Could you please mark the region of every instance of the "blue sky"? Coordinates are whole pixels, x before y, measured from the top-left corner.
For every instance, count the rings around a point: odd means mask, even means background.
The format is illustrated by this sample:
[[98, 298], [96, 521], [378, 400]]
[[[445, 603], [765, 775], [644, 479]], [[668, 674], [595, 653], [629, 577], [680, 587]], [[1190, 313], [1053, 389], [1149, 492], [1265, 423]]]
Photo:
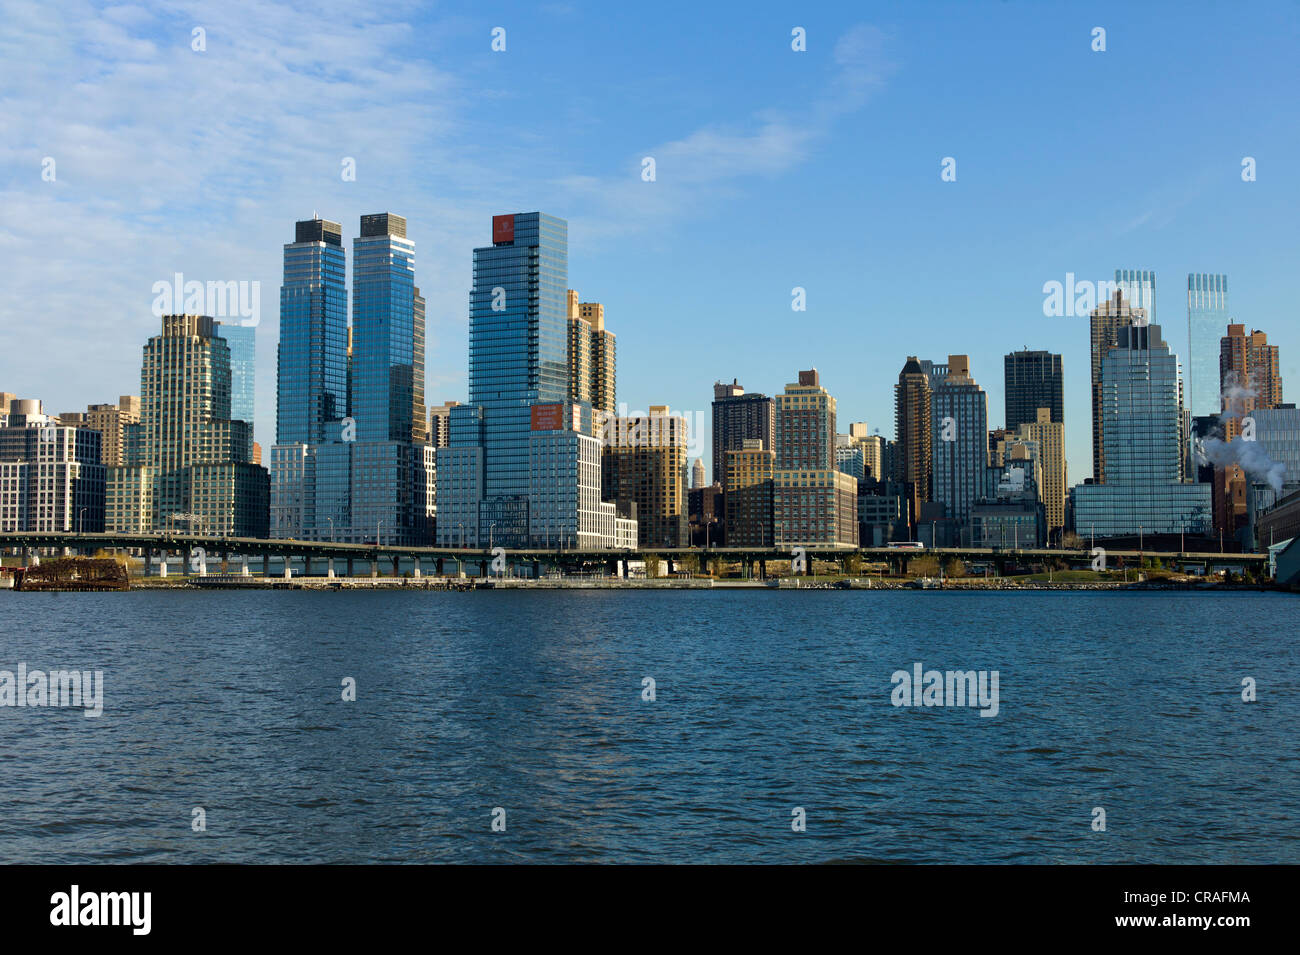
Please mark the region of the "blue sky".
[[[1232, 316], [1280, 344], [1287, 400], [1300, 398], [1300, 345], [1296, 309], [1300, 7], [1297, 3], [956, 3], [550, 4], [166, 3], [147, 6], [0, 1], [0, 386], [64, 412], [137, 391], [141, 345], [155, 330], [152, 284], [182, 271], [188, 279], [261, 282], [258, 441], [272, 444], [280, 248], [312, 212], [341, 221], [349, 241], [363, 212], [406, 214], [429, 316], [426, 400], [464, 399], [471, 247], [488, 242], [492, 213], [542, 210], [570, 221], [570, 284], [588, 301], [601, 301], [619, 342], [618, 397], [635, 410], [654, 404], [707, 412], [716, 378], [772, 394], [812, 365], [839, 400], [839, 416], [893, 433], [892, 386], [905, 358], [967, 353], [989, 396], [990, 426], [1002, 424], [1002, 355], [1027, 345], [1064, 354], [1070, 481], [1090, 474], [1087, 318], [1043, 316], [1044, 282], [1110, 279], [1117, 266], [1157, 271], [1159, 321], [1186, 366], [1186, 273], [1227, 272]], [[807, 289], [807, 312], [791, 312], [792, 287]], [[942, 158], [956, 158], [957, 181], [940, 181]], [[806, 28], [807, 52], [790, 50], [794, 26]], [[656, 157], [656, 182], [641, 180], [644, 156]], [[1241, 181], [1244, 156], [1256, 159], [1257, 181]], [[356, 159], [356, 181], [341, 180], [342, 158]], [[1092, 29], [1106, 29], [1106, 52], [1092, 51]], [[506, 51], [491, 51], [492, 30], [506, 29]], [[193, 28], [206, 31], [206, 51], [191, 49]], [[55, 181], [41, 178], [44, 157], [56, 159]]]

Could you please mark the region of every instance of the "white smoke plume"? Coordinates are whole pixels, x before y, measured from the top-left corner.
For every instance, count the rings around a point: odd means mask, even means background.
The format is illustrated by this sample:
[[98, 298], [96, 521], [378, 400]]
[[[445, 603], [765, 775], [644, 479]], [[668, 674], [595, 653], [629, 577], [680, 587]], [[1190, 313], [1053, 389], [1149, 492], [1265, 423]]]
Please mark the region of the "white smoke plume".
[[1286, 474], [1285, 463], [1273, 461], [1260, 442], [1237, 436], [1227, 443], [1216, 437], [1208, 437], [1199, 442], [1197, 453], [1198, 463], [1211, 463], [1219, 467], [1238, 465], [1251, 477], [1269, 484], [1277, 494], [1281, 495]]

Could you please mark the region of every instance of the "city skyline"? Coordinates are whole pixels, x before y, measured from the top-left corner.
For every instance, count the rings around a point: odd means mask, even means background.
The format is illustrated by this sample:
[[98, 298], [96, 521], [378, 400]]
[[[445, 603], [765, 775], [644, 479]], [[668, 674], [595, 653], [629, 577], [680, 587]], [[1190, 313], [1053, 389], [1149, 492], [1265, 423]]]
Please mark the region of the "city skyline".
[[[549, 54], [569, 41], [578, 9], [501, 14], [507, 49], [491, 51], [493, 21], [476, 15], [429, 15], [370, 13], [349, 58], [386, 66], [362, 75], [326, 54], [342, 31], [325, 14], [292, 37], [279, 36], [274, 6], [205, 12], [206, 49], [193, 51], [190, 30], [143, 12], [103, 12], [37, 30], [14, 17], [8, 104], [39, 85], [54, 89], [56, 62], [94, 74], [116, 110], [93, 100], [13, 117], [17, 146], [5, 156], [0, 233], [15, 251], [0, 313], [17, 316], [37, 305], [38, 321], [10, 323], [15, 352], [43, 352], [46, 361], [4, 370], [7, 388], [71, 410], [129, 391], [135, 349], [152, 331], [151, 286], [179, 272], [203, 281], [261, 281], [263, 311], [257, 331], [258, 442], [271, 444], [278, 267], [270, 235], [315, 211], [347, 222], [376, 209], [402, 209], [421, 252], [421, 290], [429, 300], [426, 404], [466, 399], [468, 261], [484, 217], [510, 208], [553, 209], [571, 222], [572, 285], [618, 315], [621, 398], [633, 409], [670, 399], [674, 408], [707, 410], [712, 382], [740, 378], [749, 390], [777, 393], [793, 367], [817, 367], [849, 417], [892, 431], [891, 385], [921, 326], [944, 353], [969, 353], [972, 374], [987, 390], [993, 424], [1002, 406], [1001, 356], [1024, 347], [1062, 354], [1071, 480], [1089, 476], [1086, 316], [1043, 317], [1043, 283], [1107, 279], [1120, 267], [1159, 274], [1165, 337], [1188, 371], [1184, 277], [1205, 272], [1230, 276], [1232, 321], [1267, 330], [1283, 351], [1282, 377], [1297, 376], [1288, 221], [1298, 188], [1283, 159], [1298, 152], [1287, 60], [1297, 26], [1268, 8], [1240, 20], [1215, 18], [1206, 4], [1179, 7], [1178, 17], [1104, 3], [1087, 14], [1000, 6], [932, 14], [888, 7], [873, 24], [846, 8], [743, 20], [692, 8], [690, 34], [615, 11], [581, 9], [582, 23], [604, 38], [574, 67]], [[277, 82], [263, 55], [273, 38], [292, 65], [292, 95], [262, 104], [263, 126], [279, 146], [252, 137], [238, 107], [249, 84]], [[1212, 27], [1219, 56], [1250, 55], [1251, 77], [1186, 75]], [[678, 352], [703, 320], [747, 333], [729, 338], [728, 355], [684, 362]], [[1109, 155], [1083, 149], [1079, 116], [1091, 116], [1114, 142], [1144, 144]], [[650, 95], [666, 107], [648, 121], [624, 115], [627, 98]], [[962, 80], [972, 69], [1006, 81], [968, 94]], [[1106, 52], [1092, 51], [1090, 32], [1099, 22], [1109, 29]], [[612, 75], [605, 89], [573, 78], [596, 68]], [[808, 312], [790, 313], [792, 288], [806, 289]], [[836, 348], [821, 348], [801, 332], [811, 322]], [[807, 28], [807, 51], [789, 48], [794, 25]], [[482, 91], [472, 115], [451, 94]], [[191, 145], [214, 138], [229, 145], [216, 156]], [[1258, 161], [1257, 181], [1241, 180], [1243, 157]], [[943, 158], [956, 158], [956, 182], [940, 180]], [[576, 134], [556, 135], [557, 114], [576, 123]], [[641, 179], [644, 157], [657, 159], [656, 181]], [[55, 181], [40, 178], [44, 157], [57, 161]], [[207, 90], [199, 116], [188, 107], [197, 88]], [[690, 92], [707, 82], [712, 97], [697, 104]], [[355, 180], [341, 178], [344, 159], [356, 160]], [[98, 356], [93, 368], [78, 359], [81, 346]], [[388, 104], [358, 116], [357, 102]], [[88, 147], [77, 129], [101, 131]]]

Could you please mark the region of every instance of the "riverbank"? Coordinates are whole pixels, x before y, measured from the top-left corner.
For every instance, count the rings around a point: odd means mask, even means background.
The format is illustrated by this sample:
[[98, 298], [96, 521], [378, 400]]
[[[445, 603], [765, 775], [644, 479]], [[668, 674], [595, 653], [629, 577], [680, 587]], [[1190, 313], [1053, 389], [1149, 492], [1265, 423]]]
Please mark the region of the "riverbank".
[[1011, 578], [932, 579], [918, 578], [775, 578], [766, 580], [693, 578], [620, 579], [614, 578], [544, 578], [540, 579], [453, 577], [297, 577], [292, 579], [232, 576], [132, 578], [131, 589], [166, 590], [184, 589], [207, 590], [424, 590], [447, 591], [496, 590], [721, 590], [725, 591], [784, 590], [1065, 591], [1287, 591], [1274, 585], [1202, 580], [1185, 581], [1143, 580], [1052, 581]]

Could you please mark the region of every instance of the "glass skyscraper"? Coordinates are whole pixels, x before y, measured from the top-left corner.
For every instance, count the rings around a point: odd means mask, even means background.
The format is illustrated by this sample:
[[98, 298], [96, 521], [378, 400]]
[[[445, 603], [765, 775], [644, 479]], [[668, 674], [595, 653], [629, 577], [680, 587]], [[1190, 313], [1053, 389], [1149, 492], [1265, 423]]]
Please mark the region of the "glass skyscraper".
[[256, 327], [222, 323], [215, 323], [217, 334], [226, 339], [230, 352], [231, 390], [231, 418], [248, 422], [252, 426], [254, 422], [255, 409]]
[[280, 337], [278, 346], [276, 443], [284, 445], [298, 443], [317, 444], [326, 440], [331, 427], [346, 415], [347, 385], [347, 306], [345, 282], [345, 259], [339, 223], [314, 219], [296, 223], [295, 242], [284, 245], [284, 276], [280, 297]]
[[285, 246], [285, 275], [281, 295], [281, 340], [278, 375], [277, 443], [271, 454], [272, 487], [271, 530], [275, 537], [412, 544], [428, 543], [434, 514], [432, 449], [422, 443], [428, 432], [424, 408], [424, 302], [414, 284], [414, 245], [406, 237], [406, 219], [386, 213], [361, 217], [361, 235], [354, 240], [351, 358], [345, 286], [345, 262], [339, 224], [317, 219], [297, 223], [296, 242]]
[[1219, 366], [1220, 344], [1230, 320], [1228, 312], [1228, 280], [1225, 274], [1192, 273], [1188, 277], [1188, 322], [1190, 355], [1188, 363], [1189, 407], [1192, 416], [1217, 415], [1221, 411]]
[[1157, 322], [1156, 309], [1156, 273], [1150, 270], [1115, 269], [1115, 281], [1117, 288], [1123, 292], [1124, 299], [1129, 302], [1131, 308], [1141, 308], [1146, 310], [1146, 321], [1153, 324]]
[[1099, 538], [1164, 533], [1208, 533], [1211, 525], [1211, 485], [1183, 483], [1183, 446], [1178, 359], [1162, 339], [1160, 325], [1129, 325], [1117, 329], [1117, 344], [1107, 350], [1101, 360], [1099, 394], [1101, 433], [1105, 457], [1105, 484], [1082, 484], [1075, 488], [1075, 529], [1080, 534]]
[[[417, 431], [425, 433], [423, 398], [423, 354], [419, 360], [420, 379], [417, 383], [416, 341], [424, 342], [423, 319], [423, 303], [414, 284], [414, 245], [406, 236], [406, 219], [388, 213], [361, 216], [361, 234], [353, 242], [352, 323], [353, 327], [352, 408], [358, 442], [389, 441], [413, 441]], [[419, 412], [415, 411], [418, 394]]]
[[988, 459], [987, 396], [969, 373], [968, 355], [952, 355], [948, 363], [949, 372], [931, 393], [931, 463], [932, 500], [945, 505], [945, 516], [964, 526], [976, 501], [984, 496]]
[[[469, 403], [451, 408], [448, 446], [438, 451], [440, 517], [438, 539], [444, 544], [521, 546], [529, 541], [528, 500], [531, 485], [530, 452], [533, 405], [563, 404], [569, 400], [567, 222], [539, 212], [493, 216], [492, 245], [474, 248], [469, 324]], [[582, 411], [584, 430], [591, 416], [589, 403]]]

